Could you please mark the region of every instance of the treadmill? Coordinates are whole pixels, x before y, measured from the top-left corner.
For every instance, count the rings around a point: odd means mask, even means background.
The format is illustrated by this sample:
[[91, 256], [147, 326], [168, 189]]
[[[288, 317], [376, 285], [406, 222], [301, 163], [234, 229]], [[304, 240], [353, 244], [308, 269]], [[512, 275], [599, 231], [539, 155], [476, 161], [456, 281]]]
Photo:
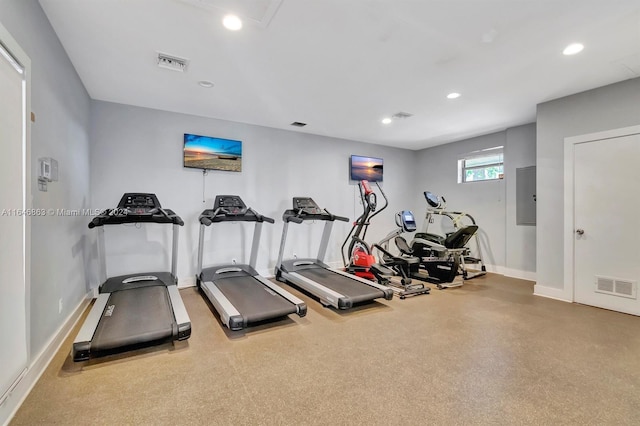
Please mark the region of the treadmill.
[[[89, 223], [89, 228], [97, 230], [98, 255], [101, 283], [98, 296], [73, 343], [72, 355], [73, 361], [83, 361], [93, 358], [177, 340], [187, 340], [191, 333], [191, 322], [177, 288], [176, 270], [179, 226], [185, 225], [182, 219], [171, 210], [162, 208], [155, 194], [141, 193], [125, 193], [121, 199], [117, 208], [104, 210]], [[104, 245], [104, 225], [132, 224], [132, 223], [153, 223], [173, 225], [173, 238], [171, 272], [148, 272], [107, 278]]]
[[[275, 223], [272, 218], [266, 217], [247, 207], [238, 195], [216, 195], [213, 209], [204, 210], [199, 218], [200, 223], [197, 284], [204, 293], [219, 314], [223, 323], [231, 330], [240, 330], [252, 324], [264, 321], [287, 316], [294, 313], [302, 317], [306, 315], [307, 307], [303, 301], [258, 274], [255, 268], [263, 222]], [[252, 245], [249, 264], [218, 265], [202, 269], [205, 227], [222, 222], [255, 222]]]
[[[392, 289], [337, 269], [333, 269], [323, 262], [328, 244], [334, 220], [349, 222], [349, 218], [336, 216], [321, 208], [310, 197], [293, 197], [293, 210], [286, 210], [283, 215], [284, 224], [279, 253], [275, 273], [277, 280], [287, 282], [304, 290], [318, 298], [324, 306], [332, 306], [338, 309], [348, 309], [359, 303], [367, 302], [380, 298], [391, 300], [393, 296]], [[283, 258], [289, 223], [294, 222], [299, 224], [309, 220], [325, 221], [324, 229], [317, 259], [295, 259], [283, 261]]]

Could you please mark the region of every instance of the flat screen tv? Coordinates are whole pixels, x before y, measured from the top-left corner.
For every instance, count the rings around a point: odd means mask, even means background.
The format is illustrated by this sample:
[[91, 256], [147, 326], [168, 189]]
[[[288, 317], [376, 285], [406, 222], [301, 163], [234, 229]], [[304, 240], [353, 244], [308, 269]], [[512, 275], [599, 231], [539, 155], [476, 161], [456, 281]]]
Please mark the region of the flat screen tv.
[[242, 142], [240, 141], [190, 134], [184, 134], [183, 163], [185, 167], [209, 170], [219, 170], [240, 172], [242, 168]]
[[350, 174], [351, 180], [358, 181], [363, 180], [367, 180], [371, 182], [378, 182], [383, 180], [383, 159], [379, 158], [354, 155], [351, 155], [350, 162]]

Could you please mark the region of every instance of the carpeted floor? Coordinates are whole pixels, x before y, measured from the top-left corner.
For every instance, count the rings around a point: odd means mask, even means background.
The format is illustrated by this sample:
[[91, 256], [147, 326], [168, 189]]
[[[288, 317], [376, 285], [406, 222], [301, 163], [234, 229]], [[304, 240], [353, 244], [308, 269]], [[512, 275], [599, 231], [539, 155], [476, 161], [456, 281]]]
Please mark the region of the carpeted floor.
[[68, 358], [75, 329], [13, 419], [12, 425], [61, 424], [209, 425], [378, 424], [382, 425], [519, 424], [640, 424], [640, 318], [614, 312], [532, 296], [534, 283], [491, 274], [468, 282], [463, 286], [403, 300], [381, 301], [343, 312], [324, 307], [288, 286], [283, 286], [308, 302], [309, 312], [303, 319], [296, 316], [239, 332], [229, 332], [194, 287], [181, 292], [193, 324], [193, 335], [187, 342], [153, 348], [77, 365]]

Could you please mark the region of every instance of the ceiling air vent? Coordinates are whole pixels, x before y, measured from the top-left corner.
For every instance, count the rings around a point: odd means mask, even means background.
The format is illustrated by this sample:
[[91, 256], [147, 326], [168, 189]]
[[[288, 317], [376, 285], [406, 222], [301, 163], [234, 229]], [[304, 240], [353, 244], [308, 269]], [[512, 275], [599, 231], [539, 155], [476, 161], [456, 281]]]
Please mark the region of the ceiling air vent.
[[177, 57], [158, 52], [157, 63], [160, 68], [163, 68], [181, 72], [185, 72], [188, 66], [189, 60], [182, 58]]
[[409, 118], [413, 116], [413, 114], [405, 112], [396, 112], [392, 117], [392, 118], [397, 119], [404, 119]]
[[307, 123], [305, 123], [296, 121], [291, 123], [291, 126], [299, 127], [303, 127], [307, 125]]

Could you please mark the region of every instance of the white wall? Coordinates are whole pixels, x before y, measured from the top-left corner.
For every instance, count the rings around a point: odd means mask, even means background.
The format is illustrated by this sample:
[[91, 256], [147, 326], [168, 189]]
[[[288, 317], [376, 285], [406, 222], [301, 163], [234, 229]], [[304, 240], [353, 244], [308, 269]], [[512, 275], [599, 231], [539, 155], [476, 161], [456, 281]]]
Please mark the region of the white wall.
[[[195, 275], [198, 238], [198, 217], [203, 209], [212, 207], [214, 196], [218, 194], [238, 194], [249, 205], [261, 213], [277, 220], [275, 225], [265, 224], [257, 268], [262, 273], [272, 275], [277, 256], [282, 228], [282, 213], [292, 205], [292, 196], [310, 196], [333, 213], [354, 219], [362, 209], [357, 203], [357, 187], [349, 181], [349, 156], [355, 154], [382, 157], [384, 161], [384, 189], [390, 200], [390, 206], [372, 225], [367, 241], [377, 241], [394, 227], [393, 214], [413, 203], [418, 193], [413, 186], [414, 153], [405, 150], [212, 119], [98, 101], [92, 102], [91, 150], [91, 207], [96, 208], [114, 207], [124, 192], [155, 192], [164, 207], [175, 210], [185, 221], [180, 238], [178, 275], [183, 284], [189, 284]], [[169, 254], [169, 232], [158, 225], [142, 227], [108, 227], [106, 231], [108, 275], [112, 275], [149, 270], [168, 270]], [[184, 168], [182, 162], [183, 133], [192, 133], [243, 141], [242, 173], [209, 171], [205, 179], [205, 200], [203, 204], [203, 175], [201, 170]], [[234, 257], [240, 262], [248, 262], [253, 226], [245, 224], [215, 224], [208, 228], [204, 265], [228, 262]], [[291, 225], [286, 255], [315, 256], [322, 229], [322, 224]], [[352, 224], [336, 222], [326, 261], [341, 263], [339, 248]], [[92, 286], [99, 284], [94, 276]], [[154, 242], [150, 244], [138, 244], [142, 241]]]
[[[71, 209], [89, 207], [89, 121], [90, 99], [59, 41], [37, 1], [22, 1], [12, 0], [0, 2], [0, 18], [2, 23], [18, 42], [32, 60], [32, 82], [31, 101], [32, 109], [36, 116], [36, 122], [31, 124], [31, 148], [33, 209]], [[85, 259], [86, 235], [83, 217], [48, 216], [32, 218], [31, 323], [31, 353], [36, 354], [86, 294]], [[59, 182], [49, 183], [48, 192], [37, 191], [36, 166], [39, 157], [53, 157], [59, 162]], [[63, 310], [59, 314], [58, 307], [60, 298], [63, 303]]]
[[[31, 123], [31, 177], [33, 198], [30, 202], [33, 209], [74, 209], [89, 206], [89, 121], [90, 99], [72, 65], [37, 0], [1, 0], [0, 5], [0, 22], [7, 30], [31, 59], [31, 108], [37, 117], [35, 123]], [[49, 215], [45, 217], [33, 217], [31, 221], [31, 262], [29, 295], [30, 353], [30, 370], [15, 391], [0, 408], [0, 424], [4, 422], [17, 407], [27, 384], [22, 383], [36, 380], [39, 372], [34, 363], [48, 355], [49, 344], [87, 294], [87, 234], [84, 218]], [[48, 192], [38, 192], [37, 187], [37, 160], [41, 157], [53, 157], [59, 162], [59, 181], [49, 185]], [[62, 311], [58, 310], [62, 300]]]
[[564, 215], [564, 138], [640, 124], [640, 78], [636, 78], [541, 104], [537, 108], [537, 186], [538, 190], [537, 213], [537, 278], [536, 293], [559, 298], [571, 298], [563, 293], [568, 283], [564, 283], [564, 268], [571, 263], [571, 259], [564, 259], [563, 249]]
[[[529, 124], [487, 135], [426, 149], [418, 152], [417, 181], [417, 185], [421, 195], [426, 189], [447, 199], [447, 210], [467, 212], [475, 218], [479, 228], [479, 236], [483, 260], [489, 270], [512, 276], [530, 279], [535, 271], [535, 256], [531, 255], [535, 248], [535, 227], [524, 227], [515, 225], [515, 168], [535, 165], [535, 124]], [[457, 184], [457, 160], [471, 152], [498, 146], [505, 146], [505, 175], [503, 180]], [[419, 230], [423, 227], [426, 203], [422, 195], [419, 204], [415, 206], [416, 216], [420, 217]], [[443, 231], [434, 223], [429, 227], [439, 234]]]

